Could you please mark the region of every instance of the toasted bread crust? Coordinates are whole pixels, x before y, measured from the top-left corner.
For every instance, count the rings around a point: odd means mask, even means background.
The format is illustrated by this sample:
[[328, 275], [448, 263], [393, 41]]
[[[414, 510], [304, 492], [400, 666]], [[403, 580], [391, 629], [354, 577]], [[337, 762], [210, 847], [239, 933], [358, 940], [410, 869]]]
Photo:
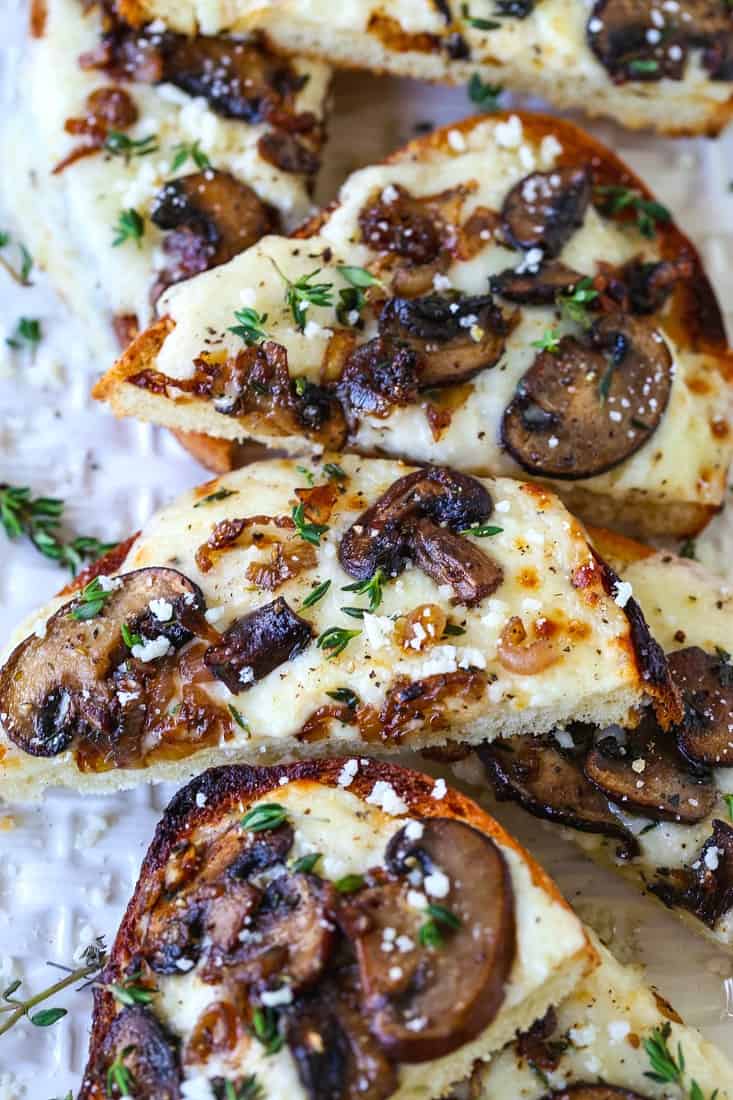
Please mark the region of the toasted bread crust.
[[[243, 814], [251, 803], [280, 788], [280, 780], [307, 782], [331, 788], [338, 788], [338, 777], [347, 759], [335, 758], [327, 760], [317, 759], [267, 768], [239, 766], [228, 766], [213, 768], [198, 776], [176, 793], [163, 814], [142, 864], [138, 881], [109, 954], [109, 961], [94, 990], [94, 1010], [86, 1074], [98, 1058], [104, 1037], [116, 1013], [115, 998], [103, 985], [119, 978], [137, 949], [135, 929], [156, 891], [172, 852], [195, 830], [215, 823], [234, 808]], [[439, 801], [434, 796], [435, 780], [430, 776], [376, 760], [360, 759], [358, 771], [349, 785], [349, 793], [365, 801], [377, 781], [386, 781], [406, 804], [408, 814], [419, 817], [439, 817], [459, 820], [479, 830], [520, 856], [530, 872], [533, 884], [545, 892], [550, 903], [570, 909], [554, 883], [546, 873], [500, 825], [475, 802], [451, 787]], [[580, 956], [586, 959], [586, 974], [597, 964], [598, 955], [587, 938]], [[83, 1083], [79, 1100], [84, 1100], [86, 1093]]]

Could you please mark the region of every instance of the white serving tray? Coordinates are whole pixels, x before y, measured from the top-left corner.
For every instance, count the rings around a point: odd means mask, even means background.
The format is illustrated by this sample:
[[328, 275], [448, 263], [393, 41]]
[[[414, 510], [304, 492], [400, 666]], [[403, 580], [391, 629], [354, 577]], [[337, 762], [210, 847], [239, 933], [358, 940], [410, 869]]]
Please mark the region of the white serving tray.
[[[34, 492], [66, 498], [69, 529], [114, 540], [136, 529], [156, 507], [206, 476], [166, 434], [135, 423], [117, 423], [88, 399], [91, 382], [107, 364], [92, 361], [83, 333], [37, 274], [33, 289], [19, 290], [0, 270], [0, 481], [32, 486]], [[57, 792], [36, 808], [0, 807], [0, 989], [18, 976], [29, 993], [56, 979], [45, 960], [66, 963], [98, 934], [112, 940], [155, 824], [172, 791], [159, 786], [108, 797], [83, 799]], [[666, 912], [592, 866], [572, 846], [512, 808], [502, 807], [498, 813], [555, 876], [569, 900], [613, 939], [616, 950], [647, 965], [647, 976], [686, 1018], [733, 1056], [733, 1004], [726, 995], [733, 987], [733, 960], [693, 936]], [[652, 140], [605, 124], [590, 126], [648, 180], [697, 243], [724, 304], [733, 300], [733, 133], [717, 142]], [[472, 112], [465, 92], [357, 75], [341, 75], [336, 80], [330, 145], [317, 199], [332, 199], [344, 174], [384, 155], [414, 135], [419, 122], [446, 123]], [[86, 1052], [91, 994], [69, 992], [52, 1002], [69, 1008], [69, 1017], [45, 1031], [24, 1022], [0, 1040], [0, 1100], [50, 1100], [78, 1087]], [[9, 544], [0, 531], [0, 639], [4, 639], [18, 619], [65, 584], [65, 573], [24, 544]], [[2, 106], [12, 111], [13, 85], [22, 77], [21, 30], [25, 5], [18, 0], [0, 0], [4, 36]], [[724, 513], [698, 542], [698, 555], [711, 568], [733, 580], [733, 523]], [[46, 335], [35, 365], [6, 353], [5, 340], [21, 315], [41, 318]], [[0, 228], [12, 227], [0, 210]]]

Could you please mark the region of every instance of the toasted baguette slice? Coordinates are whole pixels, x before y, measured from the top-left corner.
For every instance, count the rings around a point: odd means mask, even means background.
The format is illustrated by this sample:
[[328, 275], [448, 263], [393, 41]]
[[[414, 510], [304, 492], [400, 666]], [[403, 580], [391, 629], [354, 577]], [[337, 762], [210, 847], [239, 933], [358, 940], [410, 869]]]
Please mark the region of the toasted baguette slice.
[[[214, 1078], [241, 1080], [254, 1074], [265, 1095], [277, 1100], [360, 1094], [394, 1100], [440, 1097], [532, 1021], [567, 995], [598, 961], [581, 924], [540, 867], [472, 801], [423, 774], [368, 760], [339, 759], [272, 768], [225, 767], [206, 772], [174, 797], [157, 830], [95, 996], [90, 1052], [79, 1100], [103, 1098], [107, 1069], [117, 1055], [151, 1095], [219, 1096]], [[148, 1006], [121, 1007], [108, 984], [156, 989]], [[441, 934], [429, 939], [423, 928], [436, 918], [423, 910], [428, 899], [440, 904]], [[424, 858], [425, 876], [402, 861], [411, 851]], [[293, 864], [318, 852], [319, 857], [306, 872]], [[345, 1087], [359, 1080], [359, 1092]]]
[[[355, 0], [342, 6], [303, 0], [117, 0], [131, 19], [145, 20], [155, 16], [189, 34], [200, 27], [210, 34], [229, 27], [263, 26], [276, 44], [338, 65], [450, 83], [465, 83], [477, 73], [483, 81], [546, 99], [558, 107], [611, 117], [632, 128], [649, 127], [668, 134], [717, 133], [732, 115], [732, 28], [726, 4], [694, 5], [683, 1], [672, 9], [646, 3], [620, 5], [602, 0], [591, 5], [580, 0], [539, 0], [500, 5], [462, 4], [455, 0], [410, 0], [388, 5], [370, 0]], [[688, 32], [694, 26], [698, 48], [704, 40], [709, 52], [694, 48], [688, 58]]]
[[[141, 335], [93, 392], [117, 413], [230, 440], [249, 437], [297, 453], [346, 447], [419, 461], [443, 461], [476, 474], [536, 477], [552, 484], [574, 510], [593, 523], [640, 533], [689, 533], [703, 526], [722, 501], [733, 442], [728, 420], [732, 362], [715, 298], [693, 247], [613, 153], [568, 123], [538, 115], [475, 118], [414, 142], [383, 164], [356, 172], [341, 188], [340, 203], [292, 240], [271, 235], [226, 265], [171, 289], [160, 302], [160, 320]], [[244, 303], [258, 322], [243, 335], [231, 331]], [[553, 214], [536, 208], [539, 196], [558, 187]], [[525, 244], [518, 250], [507, 244], [511, 235]], [[552, 385], [559, 370], [566, 385]]]
[[[573, 744], [573, 731], [562, 731], [543, 743], [539, 752], [556, 754], [575, 784], [573, 806], [566, 801], [567, 787], [555, 776], [555, 795], [544, 805], [514, 783], [508, 758], [489, 750], [483, 754], [499, 797], [517, 800], [534, 813], [574, 828], [568, 834], [593, 858], [616, 869], [677, 912], [690, 925], [727, 947], [733, 947], [733, 828], [730, 824], [733, 789], [733, 674], [729, 651], [733, 637], [733, 596], [729, 587], [695, 561], [652, 549], [607, 531], [591, 530], [593, 545], [620, 573], [641, 606], [654, 635], [667, 652], [673, 677], [681, 690], [686, 715], [682, 724], [666, 733], [652, 731], [652, 745], [629, 738], [622, 778], [610, 793], [608, 761], [585, 748], [586, 735]], [[655, 783], [655, 745], [665, 746], [669, 764], [659, 803], [651, 807], [638, 804], [647, 783]], [[511, 746], [512, 760], [522, 761], [519, 741]], [[667, 796], [674, 791], [684, 792], [676, 805]], [[596, 827], [586, 817], [592, 804]], [[604, 806], [604, 822], [598, 823], [599, 805]]]
[[22, 625], [11, 640], [0, 677], [0, 713], [6, 729], [0, 765], [0, 793], [4, 798], [37, 796], [48, 784], [70, 785], [84, 791], [127, 787], [148, 779], [181, 778], [228, 759], [261, 762], [328, 752], [392, 752], [517, 734], [573, 720], [600, 723], [637, 720], [635, 708], [652, 698], [665, 723], [682, 715], [664, 663], [634, 603], [616, 592], [615, 577], [591, 552], [583, 530], [549, 491], [506, 479], [480, 481], [443, 468], [412, 469], [397, 463], [348, 457], [304, 466], [288, 459], [260, 462], [197, 488], [161, 512], [127, 546], [83, 576], [72, 601], [67, 591]]
[[[480, 1067], [473, 1081], [475, 1100], [547, 1100], [550, 1096], [558, 1100], [660, 1100], [669, 1096], [670, 1083], [657, 1082], [649, 1076], [656, 1071], [649, 1050], [664, 1043], [674, 1062], [684, 1067], [680, 1094], [729, 1100], [733, 1095], [733, 1068], [727, 1058], [695, 1029], [685, 1025], [674, 1009], [655, 992], [646, 987], [636, 968], [619, 964], [591, 933], [590, 937], [601, 959], [600, 966], [582, 980], [571, 995], [557, 1010], [486, 1066]], [[699, 1094], [690, 1090], [697, 1081]]]
[[[311, 189], [321, 144], [330, 70], [322, 62], [276, 59], [261, 39], [246, 45], [232, 38], [198, 39], [187, 47], [159, 30], [126, 32], [100, 5], [82, 5], [73, 0], [44, 0], [45, 21], [35, 26], [17, 85], [19, 108], [3, 116], [1, 145], [14, 170], [1, 181], [3, 206], [12, 215], [38, 266], [47, 271], [56, 289], [83, 320], [105, 366], [153, 316], [154, 298], [169, 282], [222, 261], [278, 226], [292, 228], [309, 213]], [[258, 63], [265, 70], [280, 66], [280, 79], [303, 87], [284, 101], [277, 125], [267, 120], [255, 102], [250, 110], [241, 98], [209, 84], [195, 68], [210, 50], [221, 72], [235, 64], [243, 48], [251, 51], [253, 77], [259, 89]], [[264, 158], [267, 142], [283, 140], [282, 124], [308, 112], [313, 121], [310, 131], [283, 139], [305, 151], [283, 167]], [[142, 219], [139, 239], [134, 232], [115, 246], [121, 214], [132, 210]], [[178, 188], [190, 187], [188, 217], [180, 198], [161, 205], [159, 195], [176, 180]], [[107, 95], [108, 120], [91, 108], [87, 97]], [[136, 50], [123, 55], [134, 72], [125, 69], [122, 56], [125, 37], [135, 36]], [[117, 156], [100, 148], [105, 132], [113, 132]], [[116, 115], [109, 115], [111, 95], [117, 96]], [[203, 170], [219, 174], [214, 180], [202, 178]], [[121, 144], [149, 139], [147, 146]], [[99, 130], [85, 134], [97, 118]], [[92, 150], [75, 160], [75, 150]]]

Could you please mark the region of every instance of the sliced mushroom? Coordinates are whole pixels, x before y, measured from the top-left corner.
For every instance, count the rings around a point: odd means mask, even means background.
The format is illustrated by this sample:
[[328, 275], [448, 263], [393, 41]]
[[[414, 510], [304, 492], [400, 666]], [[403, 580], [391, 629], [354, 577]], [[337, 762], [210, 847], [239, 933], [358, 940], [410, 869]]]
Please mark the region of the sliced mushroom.
[[653, 717], [647, 716], [636, 729], [626, 732], [626, 744], [620, 744], [614, 736], [602, 737], [586, 756], [584, 768], [586, 777], [613, 802], [628, 811], [657, 820], [674, 821], [681, 824], [693, 824], [702, 820], [710, 814], [717, 799], [717, 791], [709, 776], [694, 775], [678, 752], [673, 735], [660, 729]]
[[176, 1039], [167, 1032], [148, 1007], [136, 1005], [123, 1008], [113, 1019], [100, 1047], [99, 1056], [91, 1073], [84, 1080], [79, 1100], [91, 1100], [98, 1097], [115, 1097], [122, 1094], [115, 1091], [107, 1092], [107, 1073], [112, 1063], [119, 1059], [134, 1080], [136, 1092], [148, 1100], [180, 1100], [181, 1071]]
[[670, 907], [679, 906], [689, 910], [711, 929], [733, 908], [733, 829], [729, 823], [715, 819], [713, 823], [711, 835], [702, 847], [698, 856], [690, 866], [682, 870], [663, 874], [650, 885], [650, 890]]
[[524, 178], [509, 191], [502, 208], [503, 231], [510, 245], [525, 250], [540, 249], [545, 259], [557, 256], [570, 238], [583, 223], [591, 197], [591, 179], [588, 169], [568, 166], [547, 173], [535, 172]]
[[689, 257], [683, 256], [677, 259], [649, 262], [638, 259], [633, 260], [623, 266], [619, 274], [628, 295], [629, 305], [632, 311], [637, 314], [650, 314], [659, 311], [665, 304], [679, 282], [692, 276], [694, 269], [692, 261]]
[[[368, 892], [359, 920], [351, 928], [358, 959], [365, 1007], [371, 1017], [371, 1030], [389, 1056], [400, 1062], [420, 1062], [445, 1056], [476, 1037], [494, 1019], [504, 999], [505, 987], [516, 952], [514, 904], [510, 874], [501, 852], [489, 837], [458, 820], [433, 818], [423, 822], [420, 839], [411, 839], [405, 827], [387, 844], [386, 865], [399, 880]], [[441, 897], [441, 906], [451, 914], [450, 928], [444, 925], [445, 943], [434, 949], [423, 945], [400, 955], [401, 977], [395, 975], [390, 954], [384, 950], [385, 928], [403, 928], [409, 919], [403, 911], [413, 909], [411, 879], [417, 867], [425, 874], [443, 874], [449, 883], [448, 893]]]
[[673, 360], [662, 335], [647, 322], [614, 312], [604, 315], [593, 325], [589, 344], [570, 336], [563, 337], [556, 352], [542, 351], [521, 380], [502, 420], [502, 439], [508, 451], [523, 468], [537, 475], [573, 480], [595, 476], [619, 465], [646, 444], [661, 423], [671, 394]]
[[537, 737], [525, 735], [505, 741], [498, 739], [476, 750], [499, 799], [515, 801], [532, 814], [581, 831], [600, 834], [618, 839], [621, 843], [618, 853], [621, 858], [629, 858], [639, 854], [636, 839], [623, 826], [609, 808], [607, 799], [589, 782], [582, 770], [582, 747], [581, 730], [574, 733], [580, 743], [577, 749], [562, 751], [554, 736]]
[[237, 943], [226, 953], [212, 953], [203, 977], [215, 982], [221, 979], [222, 966], [231, 967], [236, 981], [258, 989], [270, 988], [286, 977], [294, 995], [312, 986], [321, 978], [334, 946], [336, 926], [331, 917], [336, 905], [336, 892], [331, 884], [314, 875], [282, 873], [268, 884]]
[[259, 138], [257, 148], [262, 158], [284, 172], [312, 176], [316, 174], [320, 167], [320, 157], [318, 153], [295, 134], [274, 130], [264, 134]]
[[159, 293], [166, 287], [210, 268], [227, 262], [275, 228], [273, 215], [252, 189], [228, 173], [207, 169], [167, 182], [152, 201], [151, 219], [160, 229], [173, 231], [166, 236], [163, 247], [167, 255], [173, 259], [173, 265], [161, 273], [157, 285]]
[[[591, 48], [617, 84], [627, 81], [657, 81], [663, 78], [682, 80], [685, 72], [688, 52], [691, 48], [703, 48], [703, 63], [714, 79], [730, 80], [733, 73], [733, 22], [728, 5], [722, 0], [685, 0], [684, 4], [659, 8], [652, 0], [597, 0], [588, 23], [588, 38]], [[659, 32], [650, 36], [649, 31]]]
[[339, 396], [353, 423], [362, 415], [386, 416], [392, 406], [406, 406], [418, 400], [418, 365], [416, 353], [408, 347], [395, 348], [380, 338], [376, 338], [356, 348], [347, 359], [338, 386]]
[[304, 85], [308, 77], [297, 74], [288, 60], [269, 52], [261, 42], [221, 36], [216, 37], [202, 36], [191, 37], [166, 34], [162, 40], [164, 63], [162, 79], [179, 87], [191, 95], [205, 98], [210, 107], [218, 114], [252, 123], [267, 121], [275, 111], [292, 102], [293, 98]]
[[218, 679], [222, 680], [233, 694], [238, 694], [246, 690], [282, 664], [298, 655], [310, 642], [312, 635], [311, 624], [296, 615], [281, 596], [273, 601], [236, 620], [223, 635], [220, 643], [207, 649], [203, 662]]
[[[123, 624], [144, 643], [163, 637], [170, 653], [191, 639], [206, 606], [197, 585], [173, 569], [147, 568], [123, 575], [92, 617], [80, 619], [73, 616], [87, 614], [89, 603], [82, 594], [60, 608], [46, 623], [43, 638], [34, 634], [18, 645], [0, 672], [0, 712], [10, 739], [24, 751], [35, 756], [55, 756], [82, 739], [107, 746], [112, 759], [124, 738], [134, 737], [141, 703], [119, 699], [116, 678], [130, 654], [122, 636]], [[158, 665], [152, 661], [139, 670], [143, 678], [156, 676]], [[157, 601], [164, 614], [158, 619], [149, 606]]]
[[648, 1100], [650, 1099], [635, 1091], [610, 1085], [602, 1084], [578, 1083], [546, 1094], [540, 1100]]
[[684, 722], [677, 730], [678, 745], [685, 757], [701, 764], [718, 767], [733, 767], [733, 667], [724, 653], [710, 654], [695, 645], [669, 654], [668, 663], [674, 682], [681, 691], [685, 708]]
[[427, 517], [444, 526], [459, 531], [484, 522], [493, 511], [493, 503], [488, 492], [478, 480], [445, 467], [427, 467], [399, 479], [344, 533], [339, 546], [339, 559], [346, 572], [359, 581], [369, 579], [379, 567], [393, 577], [403, 570], [410, 556], [414, 525], [420, 517]]
[[455, 594], [454, 602], [471, 608], [498, 589], [503, 582], [504, 574], [500, 565], [469, 540], [427, 519], [420, 519], [415, 526], [411, 542], [411, 548], [415, 564], [438, 584], [448, 584]]
[[551, 261], [526, 270], [508, 269], [490, 279], [490, 287], [493, 294], [499, 295], [514, 303], [532, 305], [550, 305], [554, 303], [558, 295], [571, 291], [583, 276], [559, 261]]
[[396, 1068], [387, 1058], [370, 1032], [359, 1006], [358, 976], [348, 967], [339, 967], [338, 972], [319, 985], [318, 989], [299, 998], [286, 1022], [286, 1040], [296, 1064], [300, 1080], [310, 1100], [387, 1100], [395, 1091], [398, 1085]]
[[416, 199], [403, 187], [393, 185], [385, 189], [359, 213], [359, 225], [364, 243], [373, 250], [390, 252], [405, 258], [415, 264], [428, 264], [436, 258], [441, 248], [441, 233], [439, 224], [423, 203]]
[[391, 298], [384, 307], [379, 320], [380, 336], [398, 344], [404, 344], [418, 356], [419, 383], [421, 387], [451, 384], [467, 380], [482, 370], [494, 366], [503, 353], [508, 326], [501, 312], [494, 304], [491, 295], [468, 297], [461, 296], [445, 297], [435, 294], [417, 298]]

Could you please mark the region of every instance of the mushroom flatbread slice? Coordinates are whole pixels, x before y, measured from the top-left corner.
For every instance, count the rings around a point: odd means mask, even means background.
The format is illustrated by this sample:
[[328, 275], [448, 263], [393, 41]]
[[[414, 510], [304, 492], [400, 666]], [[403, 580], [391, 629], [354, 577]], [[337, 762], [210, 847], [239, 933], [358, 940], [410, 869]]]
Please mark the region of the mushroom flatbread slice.
[[478, 1068], [472, 1083], [476, 1100], [567, 1100], [656, 1100], [670, 1094], [670, 1082], [657, 1081], [654, 1075], [660, 1065], [652, 1059], [653, 1052], [669, 1052], [674, 1063], [682, 1068], [682, 1086], [692, 1095], [730, 1100], [733, 1095], [733, 1067], [728, 1059], [693, 1027], [685, 1025], [675, 1010], [659, 993], [645, 986], [636, 967], [621, 965], [591, 933], [602, 964], [578, 985], [571, 996], [531, 1027], [489, 1064]]
[[114, 4], [80, 5], [74, 0], [43, 0], [43, 19], [34, 21], [19, 89], [20, 108], [3, 119], [3, 145], [15, 168], [2, 182], [4, 208], [13, 213], [21, 239], [67, 302], [86, 323], [85, 330], [101, 363], [108, 362], [153, 318], [156, 298], [170, 285], [221, 264], [269, 232], [294, 226], [307, 215], [323, 137], [323, 119], [330, 72], [327, 65], [279, 56], [256, 34], [187, 37], [166, 30], [157, 22], [133, 29], [116, 14]]
[[[353, 0], [347, 7], [325, 11], [311, 0], [123, 0], [120, 6], [133, 18], [159, 17], [186, 32], [199, 25], [210, 33], [234, 25], [242, 29], [263, 24], [274, 41], [293, 52], [303, 52], [339, 65], [462, 85], [473, 79], [478, 90], [496, 85], [543, 99], [562, 109], [579, 109], [591, 115], [605, 115], [633, 128], [653, 128], [666, 133], [717, 133], [730, 116], [733, 73], [733, 28], [726, 0], [684, 0], [668, 5], [636, 0], [510, 0], [476, 8], [455, 0], [411, 0], [386, 6], [373, 0]], [[542, 65], [532, 63], [541, 53]]]
[[105, 566], [104, 562], [18, 629], [0, 665], [0, 720], [3, 726], [0, 792], [4, 797], [37, 796], [49, 783], [99, 791], [182, 774], [228, 759], [263, 761], [344, 751], [393, 753], [549, 730], [564, 722], [634, 723], [638, 707], [652, 702], [664, 727], [685, 717], [663, 658], [632, 598], [626, 600], [611, 572], [594, 557], [582, 529], [552, 494], [530, 483], [478, 479], [445, 467], [411, 468], [385, 461], [326, 455], [315, 461], [263, 461], [200, 487], [162, 511]]
[[[719, 309], [694, 249], [665, 209], [611, 151], [568, 123], [541, 116], [499, 114], [465, 121], [412, 143], [384, 163], [357, 171], [342, 186], [338, 201], [290, 238], [270, 234], [223, 266], [170, 289], [159, 301], [159, 317], [93, 391], [117, 413], [228, 440], [248, 438], [295, 453], [336, 449], [448, 464], [465, 473], [534, 478], [555, 488], [577, 515], [635, 533], [689, 535], [703, 526], [723, 500], [733, 441], [729, 420], [731, 362]], [[239, 323], [243, 295], [248, 303], [247, 324]]]
[[[103, 1100], [109, 1066], [117, 1059], [156, 1099], [173, 1100], [193, 1094], [218, 1097], [228, 1082], [252, 1081], [266, 1094], [297, 1100], [406, 1100], [417, 1095], [438, 1098], [469, 1077], [477, 1060], [485, 1060], [569, 993], [597, 962], [582, 926], [540, 867], [474, 803], [425, 775], [368, 760], [343, 758], [272, 768], [225, 767], [207, 771], [177, 794], [160, 823], [103, 975], [97, 985], [89, 1055], [80, 1100]], [[142, 989], [139, 1002], [126, 1007], [109, 990]]]
[[[500, 801], [514, 801], [536, 816], [563, 827], [586, 853], [614, 869], [669, 907], [699, 932], [727, 948], [733, 947], [733, 828], [731, 821], [733, 786], [733, 659], [728, 648], [733, 628], [733, 600], [728, 589], [697, 562], [654, 550], [612, 533], [592, 529], [592, 543], [620, 570], [626, 592], [635, 595], [659, 643], [666, 649], [670, 673], [680, 694], [684, 714], [664, 731], [649, 713], [634, 728], [567, 726], [548, 735], [496, 740], [478, 750], [490, 788]], [[480, 773], [469, 764], [473, 781]]]

